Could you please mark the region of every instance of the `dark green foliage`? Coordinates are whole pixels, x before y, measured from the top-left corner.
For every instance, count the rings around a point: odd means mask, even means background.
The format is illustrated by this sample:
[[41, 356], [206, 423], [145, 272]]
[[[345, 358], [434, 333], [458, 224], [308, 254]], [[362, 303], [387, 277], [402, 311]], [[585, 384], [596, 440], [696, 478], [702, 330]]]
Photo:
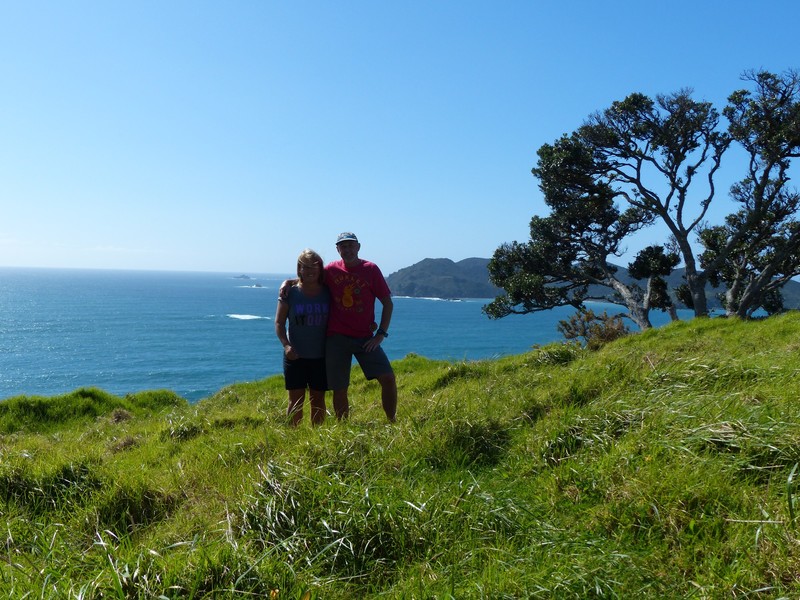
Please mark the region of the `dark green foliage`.
[[179, 496], [150, 488], [146, 483], [117, 485], [111, 484], [95, 505], [97, 523], [96, 530], [105, 531], [112, 531], [118, 537], [132, 534], [142, 528], [157, 522], [165, 518], [180, 504], [181, 500]]
[[179, 406], [184, 406], [189, 403], [171, 390], [148, 390], [126, 395], [125, 399], [132, 407], [149, 412], [153, 412], [167, 408], [171, 408]]
[[211, 424], [213, 428], [228, 429], [245, 428], [249, 428], [253, 429], [265, 426], [264, 419], [246, 416], [247, 417], [235, 418], [225, 418], [215, 419]]
[[445, 495], [428, 496], [419, 502], [396, 500], [396, 493], [368, 482], [345, 482], [336, 478], [320, 480], [308, 474], [291, 473], [270, 464], [263, 474], [264, 478], [242, 513], [242, 533], [254, 533], [265, 552], [278, 551], [291, 564], [347, 579], [357, 577], [363, 590], [372, 586], [389, 587], [397, 576], [400, 566], [463, 553], [468, 548], [443, 546], [440, 540], [478, 537], [487, 540], [512, 536], [521, 530], [519, 510], [510, 501], [491, 497], [474, 485], [461, 488]]
[[123, 399], [96, 388], [81, 388], [68, 394], [52, 397], [30, 396], [19, 396], [0, 402], [0, 432], [11, 433], [18, 431], [35, 432], [50, 431], [70, 426], [121, 410], [134, 414], [148, 414], [164, 408], [185, 405], [186, 401], [170, 391], [162, 390], [143, 392], [128, 395]]
[[446, 387], [456, 380], [463, 380], [480, 377], [486, 373], [486, 368], [480, 363], [472, 363], [463, 362], [456, 363], [446, 367], [445, 373], [438, 378], [433, 385], [434, 389], [440, 389]]
[[800, 439], [796, 433], [792, 433], [786, 423], [777, 422], [753, 423], [722, 421], [700, 429], [687, 438], [687, 442], [700, 451], [724, 454], [730, 459], [730, 464], [741, 473], [743, 477], [754, 478], [767, 483], [776, 472], [786, 472], [800, 460]]
[[[277, 548], [292, 562], [322, 568], [323, 572], [331, 572], [343, 577], [357, 576], [385, 580], [401, 557], [412, 557], [425, 550], [417, 547], [414, 530], [425, 526], [417, 512], [409, 506], [399, 511], [382, 503], [381, 489], [362, 488], [335, 478], [326, 481], [290, 473], [271, 465], [264, 473], [264, 479], [243, 511], [243, 528], [257, 534], [257, 539], [264, 549]], [[320, 485], [328, 489], [324, 495], [319, 494]]]
[[649, 308], [667, 311], [674, 307], [665, 278], [670, 276], [675, 268], [680, 262], [680, 256], [675, 252], [667, 252], [663, 246], [651, 245], [640, 251], [628, 266], [628, 274], [635, 279], [647, 281], [648, 292], [646, 296]]
[[511, 434], [506, 425], [494, 420], [475, 423], [463, 420], [450, 422], [444, 435], [434, 443], [432, 455], [428, 459], [431, 465], [437, 468], [465, 467], [472, 468], [489, 467], [497, 464], [502, 458], [511, 441]]
[[662, 246], [650, 245], [637, 254], [633, 262], [630, 263], [628, 267], [629, 274], [636, 279], [645, 279], [652, 276], [667, 276], [671, 274], [673, 270], [680, 262], [680, 258], [676, 252], [666, 252]]
[[6, 505], [12, 504], [19, 508], [32, 514], [41, 514], [52, 511], [56, 512], [68, 509], [74, 505], [92, 502], [93, 496], [103, 485], [103, 481], [96, 473], [96, 468], [87, 462], [76, 464], [63, 464], [48, 472], [38, 475], [31, 474], [18, 467], [4, 468], [0, 469], [0, 496]]
[[557, 432], [544, 446], [542, 452], [542, 457], [548, 464], [555, 465], [569, 458], [586, 447], [603, 452], [611, 448], [613, 442], [627, 433], [631, 428], [642, 425], [643, 417], [640, 413], [629, 411], [621, 413], [594, 415], [589, 418], [576, 418], [573, 422]]
[[551, 344], [540, 349], [536, 352], [535, 359], [538, 364], [550, 366], [563, 365], [567, 365], [581, 356], [581, 348], [579, 344], [563, 343], [561, 344]]
[[205, 433], [205, 425], [190, 421], [186, 419], [179, 419], [169, 423], [169, 427], [162, 430], [160, 437], [162, 441], [173, 440], [183, 442], [190, 440]]
[[580, 338], [584, 340], [588, 349], [595, 350], [630, 333], [620, 315], [609, 316], [605, 310], [600, 316], [590, 309], [580, 309], [567, 320], [559, 321], [557, 328], [567, 340], [571, 340]]
[[21, 430], [30, 431], [45, 431], [70, 425], [78, 421], [96, 418], [101, 415], [109, 413], [116, 408], [127, 408], [130, 403], [96, 388], [81, 388], [69, 394], [54, 397], [26, 396], [13, 397], [0, 403], [0, 426], [5, 434]]

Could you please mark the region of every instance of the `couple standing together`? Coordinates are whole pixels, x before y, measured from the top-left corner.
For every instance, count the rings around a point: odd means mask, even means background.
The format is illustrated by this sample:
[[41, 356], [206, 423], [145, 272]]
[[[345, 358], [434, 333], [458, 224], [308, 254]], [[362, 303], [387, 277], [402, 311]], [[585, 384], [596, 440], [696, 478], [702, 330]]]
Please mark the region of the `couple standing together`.
[[[334, 411], [339, 420], [349, 415], [348, 391], [352, 359], [354, 355], [368, 380], [377, 379], [381, 386], [382, 405], [388, 419], [393, 422], [396, 416], [397, 390], [394, 372], [381, 344], [388, 335], [393, 309], [390, 290], [378, 266], [359, 257], [360, 244], [354, 233], [346, 232], [338, 236], [335, 247], [341, 259], [324, 266], [321, 256], [312, 250], [303, 250], [297, 261], [297, 279], [285, 281], [280, 290], [275, 322], [276, 333], [284, 348], [283, 364], [285, 384], [289, 398], [287, 413], [295, 426], [302, 421], [305, 393], [308, 388], [312, 424], [320, 424], [326, 416], [325, 390], [332, 389]], [[375, 330], [375, 299], [382, 304], [380, 323]]]

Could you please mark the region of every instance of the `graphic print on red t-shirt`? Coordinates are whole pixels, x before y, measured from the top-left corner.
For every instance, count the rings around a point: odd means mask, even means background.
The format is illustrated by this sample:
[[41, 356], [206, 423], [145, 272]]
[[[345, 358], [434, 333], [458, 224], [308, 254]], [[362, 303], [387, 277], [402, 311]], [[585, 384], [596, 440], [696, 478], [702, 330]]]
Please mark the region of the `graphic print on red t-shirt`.
[[332, 296], [331, 311], [328, 324], [328, 334], [342, 334], [354, 337], [369, 337], [372, 333], [372, 325], [375, 319], [374, 300], [391, 295], [380, 269], [375, 264], [368, 261], [361, 261], [359, 265], [352, 267], [345, 266], [344, 261], [335, 261], [325, 267], [325, 281], [330, 290]]

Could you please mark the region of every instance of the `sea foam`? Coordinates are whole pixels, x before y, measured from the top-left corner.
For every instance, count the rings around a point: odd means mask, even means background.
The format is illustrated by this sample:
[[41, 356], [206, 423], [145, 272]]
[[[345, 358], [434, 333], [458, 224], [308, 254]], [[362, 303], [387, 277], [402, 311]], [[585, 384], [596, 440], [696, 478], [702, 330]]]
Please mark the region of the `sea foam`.
[[261, 319], [268, 320], [271, 318], [262, 316], [246, 314], [228, 314], [227, 317], [235, 319], [244, 320], [259, 320]]

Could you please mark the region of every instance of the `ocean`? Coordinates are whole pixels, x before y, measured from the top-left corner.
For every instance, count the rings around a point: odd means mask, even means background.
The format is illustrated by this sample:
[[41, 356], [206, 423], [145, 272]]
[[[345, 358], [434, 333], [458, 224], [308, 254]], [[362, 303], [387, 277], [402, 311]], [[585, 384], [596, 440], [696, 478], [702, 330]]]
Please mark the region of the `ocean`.
[[[230, 384], [257, 380], [281, 373], [282, 349], [273, 330], [278, 287], [288, 275], [0, 268], [0, 400], [19, 395], [59, 395], [90, 385], [118, 395], [153, 389], [170, 389], [190, 401], [202, 399]], [[562, 339], [556, 324], [574, 312], [570, 307], [490, 321], [480, 310], [490, 299], [449, 300], [396, 297], [390, 335], [382, 345], [392, 361], [412, 353], [433, 359], [470, 361], [526, 352], [533, 347]], [[594, 311], [620, 312], [617, 306], [599, 304]], [[660, 313], [653, 315], [654, 322], [667, 322]]]

